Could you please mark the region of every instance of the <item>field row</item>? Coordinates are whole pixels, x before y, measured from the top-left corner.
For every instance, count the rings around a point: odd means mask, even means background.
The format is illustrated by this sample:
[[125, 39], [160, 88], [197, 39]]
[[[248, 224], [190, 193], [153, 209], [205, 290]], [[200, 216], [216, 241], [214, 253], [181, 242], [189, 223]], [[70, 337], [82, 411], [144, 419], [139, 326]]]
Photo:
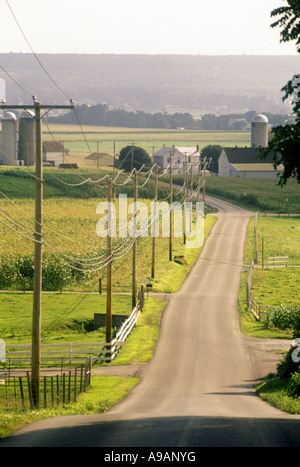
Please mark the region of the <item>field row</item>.
[[44, 141], [63, 141], [66, 151], [66, 161], [70, 163], [75, 162], [80, 166], [85, 166], [84, 158], [92, 152], [103, 152], [111, 155], [118, 154], [123, 147], [130, 144], [134, 144], [142, 147], [147, 151], [150, 156], [164, 145], [169, 146], [194, 146], [198, 145], [200, 150], [204, 147], [210, 144], [218, 144], [222, 146], [250, 146], [250, 132], [212, 131], [168, 130], [152, 129], [154, 130], [99, 127], [83, 127], [83, 133], [81, 133], [79, 128], [75, 125], [49, 125], [44, 130]]

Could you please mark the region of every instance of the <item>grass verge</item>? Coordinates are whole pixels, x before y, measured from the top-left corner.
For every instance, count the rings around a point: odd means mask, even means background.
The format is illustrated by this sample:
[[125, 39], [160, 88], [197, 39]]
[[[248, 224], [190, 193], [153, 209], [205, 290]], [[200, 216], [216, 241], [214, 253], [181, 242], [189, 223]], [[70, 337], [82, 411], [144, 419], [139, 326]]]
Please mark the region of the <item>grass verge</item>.
[[88, 392], [80, 394], [76, 403], [66, 404], [62, 404], [54, 408], [41, 409], [32, 411], [27, 409], [7, 410], [3, 406], [0, 410], [0, 439], [8, 436], [15, 431], [23, 426], [37, 421], [43, 419], [59, 416], [92, 414], [103, 413], [115, 405], [127, 396], [132, 389], [138, 384], [139, 378], [127, 378], [99, 376], [93, 376], [91, 385]]
[[287, 390], [290, 382], [290, 378], [281, 378], [273, 376], [260, 384], [256, 387], [256, 391], [259, 396], [265, 401], [276, 408], [288, 413], [293, 414], [300, 414], [300, 398], [290, 397]]

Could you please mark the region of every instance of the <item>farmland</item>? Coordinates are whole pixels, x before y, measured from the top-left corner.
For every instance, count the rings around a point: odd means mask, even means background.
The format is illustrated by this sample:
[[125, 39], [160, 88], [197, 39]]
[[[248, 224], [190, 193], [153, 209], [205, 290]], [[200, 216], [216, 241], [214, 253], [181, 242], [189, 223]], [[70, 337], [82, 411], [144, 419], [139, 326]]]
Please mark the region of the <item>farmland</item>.
[[169, 130], [154, 129], [152, 130], [104, 127], [82, 126], [83, 134], [77, 125], [63, 125], [51, 124], [44, 128], [44, 141], [63, 141], [67, 153], [66, 158], [67, 162], [76, 162], [80, 167], [85, 165], [84, 158], [92, 152], [103, 152], [111, 154], [118, 154], [123, 147], [133, 143], [144, 148], [150, 156], [164, 145], [169, 146], [176, 145], [181, 146], [194, 146], [199, 145], [200, 150], [208, 144], [219, 144], [225, 146], [245, 146], [250, 144], [250, 133], [242, 131], [215, 131]]
[[252, 211], [258, 211], [262, 213], [280, 213], [289, 214], [300, 213], [300, 187], [295, 180], [289, 180], [286, 186], [280, 187], [276, 179], [235, 178], [207, 177], [206, 191], [207, 193], [241, 206]]
[[[258, 260], [252, 273], [251, 290], [257, 304], [269, 307], [280, 307], [281, 305], [288, 308], [298, 306], [300, 301], [299, 289], [300, 273], [300, 252], [299, 248], [300, 228], [300, 217], [258, 216], [257, 223], [257, 236]], [[240, 294], [240, 311], [242, 315], [242, 323], [243, 327], [255, 335], [259, 337], [274, 337], [289, 338], [291, 333], [276, 330], [275, 334], [267, 329], [263, 322], [255, 322], [254, 316], [247, 311], [245, 290], [246, 286], [246, 272], [244, 272], [242, 278], [242, 282]], [[253, 216], [248, 225], [244, 260], [245, 264], [250, 264], [252, 258], [256, 259], [255, 246], [254, 225], [255, 219]], [[288, 263], [288, 267], [272, 268], [266, 268], [266, 256], [289, 256]], [[262, 252], [262, 237], [264, 240], [264, 251]], [[262, 268], [262, 253], [264, 262], [264, 268]]]

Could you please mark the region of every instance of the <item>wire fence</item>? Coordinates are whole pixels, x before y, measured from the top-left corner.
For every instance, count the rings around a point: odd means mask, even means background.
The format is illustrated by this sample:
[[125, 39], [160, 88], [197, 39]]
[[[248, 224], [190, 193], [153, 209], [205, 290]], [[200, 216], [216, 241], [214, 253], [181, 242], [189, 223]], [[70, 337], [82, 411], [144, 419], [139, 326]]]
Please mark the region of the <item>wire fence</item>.
[[[61, 373], [59, 369], [48, 371], [44, 371], [44, 375], [41, 375], [40, 382], [39, 407], [42, 408], [52, 407], [61, 403], [66, 404], [76, 401], [79, 394], [86, 392], [90, 385], [91, 381], [91, 359], [87, 359], [84, 363], [77, 367], [72, 368], [65, 372]], [[9, 408], [28, 408], [33, 409], [33, 400], [31, 384], [31, 376], [29, 371], [25, 371], [21, 369], [14, 369], [14, 372], [4, 372], [0, 378], [0, 400], [2, 405], [5, 405]]]

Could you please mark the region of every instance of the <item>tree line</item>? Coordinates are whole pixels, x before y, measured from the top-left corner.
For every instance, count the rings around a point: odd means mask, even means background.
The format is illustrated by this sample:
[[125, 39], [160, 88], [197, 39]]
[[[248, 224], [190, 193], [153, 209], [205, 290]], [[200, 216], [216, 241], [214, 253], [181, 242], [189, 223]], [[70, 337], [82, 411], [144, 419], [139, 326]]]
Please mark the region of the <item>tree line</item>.
[[[87, 125], [109, 126], [114, 127], [119, 126], [131, 128], [145, 128], [176, 129], [180, 128], [202, 130], [244, 130], [248, 129], [252, 118], [257, 112], [252, 110], [242, 114], [237, 113], [225, 115], [206, 114], [199, 118], [195, 118], [189, 113], [179, 113], [169, 114], [165, 112], [149, 113], [142, 111], [127, 111], [123, 109], [111, 109], [105, 104], [99, 104], [93, 106], [83, 105], [79, 105], [76, 109], [77, 115], [72, 111], [60, 116], [47, 119], [51, 123], [77, 124], [77, 116], [82, 124]], [[265, 112], [271, 126], [288, 123], [289, 119], [289, 115], [281, 115]]]

